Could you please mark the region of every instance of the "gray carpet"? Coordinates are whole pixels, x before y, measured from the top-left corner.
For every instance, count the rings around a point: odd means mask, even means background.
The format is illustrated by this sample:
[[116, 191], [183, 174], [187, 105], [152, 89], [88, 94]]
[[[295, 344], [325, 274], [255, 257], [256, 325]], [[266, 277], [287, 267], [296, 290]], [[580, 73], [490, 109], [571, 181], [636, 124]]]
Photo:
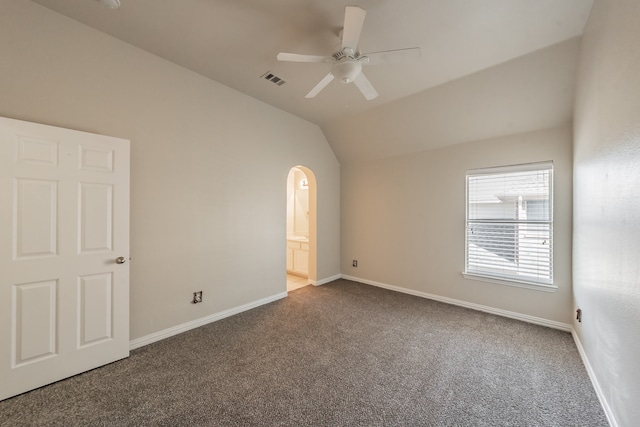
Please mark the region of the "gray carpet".
[[310, 286], [292, 292], [287, 298], [133, 351], [130, 358], [22, 395], [0, 403], [0, 426], [64, 425], [121, 426], [439, 426], [600, 426], [608, 425], [574, 343], [568, 333], [343, 280], [315, 288]]

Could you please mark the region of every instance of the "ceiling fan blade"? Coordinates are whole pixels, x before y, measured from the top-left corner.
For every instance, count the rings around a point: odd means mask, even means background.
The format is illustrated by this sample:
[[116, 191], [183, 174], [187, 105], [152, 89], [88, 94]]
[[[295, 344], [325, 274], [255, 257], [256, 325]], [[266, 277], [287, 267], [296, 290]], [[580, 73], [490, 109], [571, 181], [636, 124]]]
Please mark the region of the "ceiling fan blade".
[[360, 55], [367, 57], [369, 61], [365, 64], [372, 65], [387, 63], [393, 63], [406, 62], [416, 60], [422, 55], [419, 47], [414, 48], [410, 48], [368, 53]]
[[331, 82], [334, 78], [333, 74], [332, 73], [328, 73], [305, 97], [306, 98], [312, 98], [314, 97]]
[[314, 63], [319, 62], [329, 62], [333, 59], [323, 56], [311, 55], [307, 55], [291, 53], [284, 53], [282, 52], [277, 55], [277, 60], [281, 61], [298, 62], [310, 62]]
[[353, 81], [368, 101], [369, 101], [378, 97], [378, 93], [363, 73], [361, 72]]
[[366, 11], [357, 6], [347, 6], [345, 9], [345, 14], [343, 31], [342, 42], [342, 48], [348, 47], [355, 50], [357, 49], [360, 36], [365, 19]]

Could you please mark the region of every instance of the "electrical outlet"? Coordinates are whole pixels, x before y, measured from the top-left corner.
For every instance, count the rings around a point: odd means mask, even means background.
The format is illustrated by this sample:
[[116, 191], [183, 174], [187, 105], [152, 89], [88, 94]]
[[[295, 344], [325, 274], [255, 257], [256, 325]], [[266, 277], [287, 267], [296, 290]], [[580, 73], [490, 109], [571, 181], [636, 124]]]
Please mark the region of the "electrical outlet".
[[358, 262], [357, 260], [353, 260], [352, 265], [354, 267], [358, 267]]
[[202, 291], [198, 291], [193, 293], [193, 297], [192, 304], [194, 304], [202, 302], [203, 298], [203, 293]]

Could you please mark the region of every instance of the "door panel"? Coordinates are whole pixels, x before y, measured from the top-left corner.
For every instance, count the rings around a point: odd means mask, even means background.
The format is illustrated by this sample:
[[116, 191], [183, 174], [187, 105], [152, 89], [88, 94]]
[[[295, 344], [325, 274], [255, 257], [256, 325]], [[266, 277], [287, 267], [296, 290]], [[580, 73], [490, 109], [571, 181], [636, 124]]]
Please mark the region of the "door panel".
[[79, 347], [81, 347], [98, 343], [112, 338], [112, 320], [113, 278], [111, 273], [104, 273], [84, 276], [79, 278], [78, 284], [79, 304], [78, 310], [79, 316], [79, 325], [81, 326]]
[[79, 239], [80, 253], [103, 251], [112, 251], [113, 241], [112, 233], [113, 191], [113, 185], [103, 184], [80, 183], [79, 190], [79, 198], [78, 202], [80, 214], [79, 228], [78, 233]]
[[14, 259], [19, 260], [31, 257], [53, 256], [57, 254], [57, 193], [58, 183], [55, 181], [15, 178], [13, 207], [14, 211], [13, 241], [14, 253]]
[[0, 385], [0, 400], [128, 356], [129, 352], [129, 263], [117, 264], [114, 260], [119, 257], [129, 258], [129, 141], [110, 137], [14, 120], [0, 117], [0, 252]]
[[31, 164], [40, 165], [57, 166], [58, 162], [58, 142], [49, 140], [31, 138], [20, 135], [17, 135], [18, 139], [17, 158], [17, 164]]
[[18, 284], [13, 287], [12, 351], [12, 367], [18, 367], [57, 355], [57, 329], [56, 325], [57, 311], [57, 280], [34, 283]]

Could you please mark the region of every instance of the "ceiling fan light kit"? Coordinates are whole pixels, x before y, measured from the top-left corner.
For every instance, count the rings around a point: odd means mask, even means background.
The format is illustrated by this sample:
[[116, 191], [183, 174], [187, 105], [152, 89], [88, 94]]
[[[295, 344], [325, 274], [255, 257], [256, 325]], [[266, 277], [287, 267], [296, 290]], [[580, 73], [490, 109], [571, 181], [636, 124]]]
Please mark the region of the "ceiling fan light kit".
[[359, 61], [355, 60], [342, 60], [342, 61], [335, 63], [332, 68], [332, 74], [337, 78], [343, 83], [347, 84], [353, 82], [357, 75], [361, 73], [362, 69], [362, 65]]
[[335, 78], [345, 84], [353, 82], [368, 101], [378, 97], [378, 93], [362, 71], [363, 65], [398, 62], [404, 60], [418, 58], [420, 54], [420, 48], [412, 48], [392, 50], [367, 54], [361, 54], [357, 47], [367, 11], [355, 6], [346, 6], [345, 11], [344, 26], [341, 32], [342, 42], [342, 48], [329, 57], [280, 52], [277, 56], [278, 61], [332, 63], [331, 71], [304, 97], [313, 98]]

